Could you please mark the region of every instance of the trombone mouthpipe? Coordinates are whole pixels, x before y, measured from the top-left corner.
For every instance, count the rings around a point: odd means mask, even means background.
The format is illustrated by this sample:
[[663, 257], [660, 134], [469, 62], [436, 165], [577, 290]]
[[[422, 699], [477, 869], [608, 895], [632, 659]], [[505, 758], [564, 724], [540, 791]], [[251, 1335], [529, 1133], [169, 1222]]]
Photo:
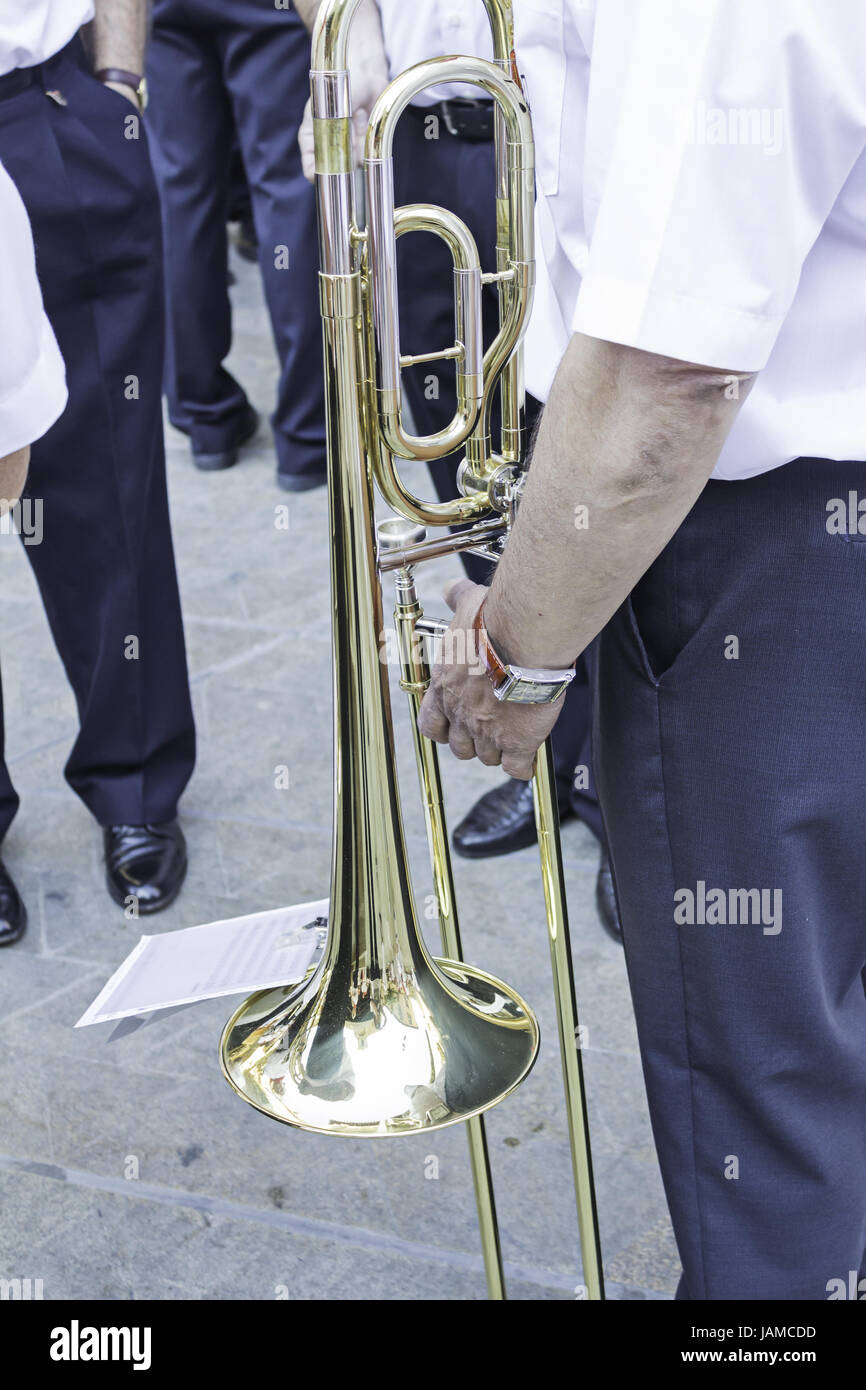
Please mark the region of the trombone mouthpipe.
[[373, 292], [373, 308], [379, 391], [399, 397], [401, 381], [400, 352], [398, 330], [398, 301], [396, 255], [396, 239], [394, 229], [394, 195], [393, 162], [389, 155], [383, 158], [367, 158], [365, 162], [368, 205], [368, 247], [370, 282]]
[[462, 357], [457, 364], [457, 384], [458, 398], [464, 409], [471, 409], [475, 403], [480, 403], [483, 392], [483, 343], [481, 285], [481, 270], [479, 264], [466, 268], [455, 267], [455, 327], [457, 343], [463, 347]]
[[313, 68], [310, 72], [311, 98], [311, 108], [314, 119], [328, 119], [347, 118], [351, 116], [351, 106], [348, 70], [322, 71]]
[[347, 66], [347, 47], [350, 24], [361, 0], [324, 0], [318, 10], [312, 36], [312, 68], [321, 71], [344, 70]]
[[310, 72], [318, 214], [320, 269], [323, 277], [350, 276], [355, 268], [354, 251], [346, 231], [354, 224], [354, 197], [349, 76], [347, 70], [323, 71], [314, 69]]

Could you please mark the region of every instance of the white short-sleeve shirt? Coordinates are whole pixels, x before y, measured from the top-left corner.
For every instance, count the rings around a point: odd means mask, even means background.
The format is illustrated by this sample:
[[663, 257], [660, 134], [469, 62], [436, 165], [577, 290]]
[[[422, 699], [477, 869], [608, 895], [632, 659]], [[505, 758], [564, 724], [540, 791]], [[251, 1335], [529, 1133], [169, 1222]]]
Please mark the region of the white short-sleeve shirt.
[[[492, 36], [486, 9], [480, 0], [377, 0], [379, 8], [391, 78], [417, 63], [433, 57], [464, 54], [492, 59]], [[483, 98], [487, 95], [471, 85], [441, 84], [418, 97], [415, 104], [426, 105], [447, 97]]]
[[0, 333], [0, 458], [10, 454], [40, 438], [62, 413], [67, 399], [64, 364], [53, 332], [45, 313], [35, 267], [34, 250], [28, 216], [17, 190], [5, 169], [0, 165], [0, 303], [2, 307], [3, 329]]
[[569, 338], [576, 331], [687, 361], [761, 374], [729, 437], [714, 477], [745, 478], [804, 455], [866, 460], [866, 3], [862, 0], [516, 0], [517, 50], [533, 111], [537, 144], [539, 288], [527, 346], [527, 383], [544, 399]]
[[63, 359], [44, 311], [36, 273], [31, 225], [16, 187], [0, 164], [0, 313], [3, 318], [3, 330], [0, 334], [0, 459], [40, 438], [63, 411], [68, 398]]
[[[45, 313], [36, 270], [34, 248], [28, 216], [16, 187], [6, 171], [0, 165], [0, 302], [3, 324], [0, 334], [0, 458], [39, 439], [63, 412], [67, 399], [65, 368], [53, 331]], [[0, 0], [0, 75], [39, 64], [57, 54], [93, 16], [93, 0]]]
[[0, 76], [17, 68], [34, 66], [52, 57], [68, 44], [81, 26], [93, 18], [94, 10], [92, 0], [0, 0]]

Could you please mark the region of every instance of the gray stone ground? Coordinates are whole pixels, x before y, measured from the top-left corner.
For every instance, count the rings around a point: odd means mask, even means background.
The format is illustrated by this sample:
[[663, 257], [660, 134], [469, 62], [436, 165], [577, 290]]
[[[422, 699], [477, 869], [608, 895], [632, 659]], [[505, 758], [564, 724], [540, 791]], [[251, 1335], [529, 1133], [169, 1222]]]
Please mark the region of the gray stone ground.
[[[458, 1128], [425, 1140], [361, 1143], [300, 1134], [270, 1122], [236, 1099], [221, 1079], [216, 1050], [229, 1002], [206, 1003], [112, 1042], [110, 1025], [73, 1032], [73, 1024], [137, 939], [140, 929], [110, 903], [102, 883], [100, 835], [61, 777], [76, 725], [74, 706], [20, 544], [9, 535], [0, 542], [0, 624], [9, 762], [23, 805], [3, 851], [30, 907], [31, 929], [23, 943], [0, 954], [0, 1277], [42, 1279], [45, 1298], [142, 1299], [482, 1299], [485, 1295], [465, 1139]], [[195, 473], [183, 438], [169, 430], [170, 486], [199, 737], [199, 765], [181, 808], [192, 857], [188, 885], [177, 904], [145, 929], [161, 932], [327, 894], [331, 831], [331, 755], [326, 498], [323, 490], [290, 500], [290, 529], [276, 529], [272, 447], [265, 427], [238, 467], [221, 477]], [[541, 1057], [529, 1080], [487, 1120], [512, 1298], [573, 1299], [580, 1272], [540, 885], [534, 849], [508, 859], [457, 867], [467, 958], [515, 983], [541, 1016]], [[592, 902], [597, 853], [589, 833], [573, 822], [563, 832], [581, 1017], [589, 1032], [586, 1066], [607, 1277], [613, 1298], [670, 1298], [678, 1269], [649, 1128], [622, 954], [600, 929]], [[235, 368], [264, 416], [273, 398], [274, 361], [255, 270], [237, 261]], [[426, 855], [404, 705], [396, 703], [400, 760], [419, 890], [426, 893]], [[445, 774], [452, 824], [500, 774], [446, 760]], [[432, 613], [442, 611], [438, 590], [454, 564], [428, 570], [421, 583]], [[287, 763], [292, 786], [276, 791], [273, 770]], [[429, 1155], [439, 1159], [439, 1180], [424, 1178]]]

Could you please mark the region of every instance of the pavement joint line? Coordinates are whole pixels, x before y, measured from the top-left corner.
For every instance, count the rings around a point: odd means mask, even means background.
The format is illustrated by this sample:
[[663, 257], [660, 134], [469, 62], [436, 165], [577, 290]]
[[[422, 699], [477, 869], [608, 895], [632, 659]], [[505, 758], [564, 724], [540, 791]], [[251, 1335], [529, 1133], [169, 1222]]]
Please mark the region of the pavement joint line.
[[[408, 1240], [390, 1234], [275, 1210], [251, 1207], [231, 1200], [138, 1181], [135, 1182], [0, 1153], [0, 1170], [44, 1178], [78, 1187], [177, 1208], [186, 1208], [211, 1215], [268, 1226], [275, 1229], [381, 1254], [398, 1256], [483, 1274], [484, 1266], [482, 1256]], [[508, 1277], [536, 1286], [574, 1291], [579, 1276], [506, 1261], [505, 1272]]]
[[16, 765], [29, 758], [62, 744], [66, 745], [70, 739], [75, 737], [77, 730], [74, 720], [70, 719], [69, 731], [44, 743], [29, 748], [6, 760], [9, 767]]
[[[180, 821], [196, 821], [227, 826], [236, 825], [323, 836], [333, 837], [333, 825], [310, 821], [290, 820], [276, 820], [264, 817], [214, 815], [202, 810], [191, 809], [181, 806]], [[428, 844], [425, 834], [421, 832], [407, 831], [405, 837], [408, 846], [420, 849]], [[237, 897], [238, 893], [226, 893], [227, 897]], [[279, 871], [280, 865], [274, 871]]]
[[305, 623], [291, 626], [279, 625], [253, 620], [246, 620], [200, 615], [193, 613], [184, 613], [184, 622], [188, 625], [193, 623], [225, 630], [239, 630], [245, 632], [253, 631], [272, 634], [290, 638], [306, 635], [312, 630], [317, 629], [322, 625], [320, 619], [312, 619]]
[[203, 669], [190, 677], [190, 682], [193, 686], [214, 675], [218, 675], [237, 668], [249, 662], [273, 651], [288, 640], [283, 633], [269, 641], [252, 646], [232, 657]]
[[[4, 1013], [0, 1019], [0, 1029], [10, 1022], [44, 1006], [78, 987], [91, 976], [105, 971], [105, 965], [99, 965], [78, 975], [74, 979], [56, 990], [14, 1010]], [[37, 955], [34, 959], [40, 959]]]
[[280, 830], [300, 831], [333, 836], [333, 825], [329, 824], [295, 820], [278, 820], [262, 817], [211, 814], [206, 811], [187, 808], [182, 805], [180, 815], [182, 821], [198, 821], [213, 824], [240, 825], [258, 828], [270, 828]]
[[[107, 1067], [114, 1067], [126, 1076], [168, 1079], [182, 1085], [189, 1081], [189, 1074], [158, 1067], [139, 1064], [131, 1067], [125, 1058], [112, 1056], [110, 1053], [104, 1057], [82, 1056], [77, 1060], [82, 1067], [89, 1065], [98, 1067], [104, 1071]], [[112, 1039], [106, 1037], [103, 1042], [107, 1048]], [[161, 1045], [158, 1041], [154, 1046], [154, 1050]], [[122, 1022], [121, 1019], [113, 1022]]]
[[585, 1045], [580, 1051], [594, 1053], [595, 1055], [612, 1056], [622, 1058], [627, 1058], [632, 1060], [639, 1059], [640, 1054], [638, 1048], [630, 1049], [620, 1049]]
[[230, 899], [236, 895], [232, 893], [232, 885], [223, 850], [222, 834], [216, 833], [210, 837], [213, 842], [212, 853], [214, 855], [223, 891], [222, 896]]
[[[68, 805], [70, 789], [66, 786], [51, 787], [19, 781], [16, 785], [16, 790], [20, 790], [22, 801], [26, 795], [29, 811], [32, 800], [36, 797]], [[15, 835], [19, 829], [14, 823], [8, 834]], [[74, 731], [70, 736], [74, 740]], [[22, 760], [19, 754], [18, 762]]]
[[38, 952], [34, 958], [40, 960], [56, 960], [64, 964], [72, 964], [82, 966], [92, 970], [104, 969], [107, 963], [106, 959], [98, 960], [87, 960], [66, 954], [60, 950], [47, 950]]

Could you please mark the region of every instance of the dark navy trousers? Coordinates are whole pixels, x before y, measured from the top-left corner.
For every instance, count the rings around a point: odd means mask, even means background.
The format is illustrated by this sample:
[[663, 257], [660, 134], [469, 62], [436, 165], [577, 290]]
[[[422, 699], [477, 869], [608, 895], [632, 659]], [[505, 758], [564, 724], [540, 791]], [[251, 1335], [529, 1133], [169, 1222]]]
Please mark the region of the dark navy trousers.
[[828, 503], [866, 492], [866, 464], [803, 459], [748, 481], [709, 483], [690, 516], [599, 638], [594, 765], [610, 847], [655, 1139], [683, 1267], [680, 1296], [693, 1299], [820, 1300], [857, 1281], [866, 1243], [866, 536], [828, 531]]
[[[44, 302], [66, 364], [69, 398], [64, 415], [33, 448], [26, 496], [42, 513], [42, 543], [26, 546], [59, 653], [76, 697], [81, 728], [65, 770], [69, 782], [101, 824], [159, 822], [171, 819], [194, 765], [195, 739], [166, 492], [161, 403], [163, 316], [159, 207], [144, 131], [129, 100], [96, 82], [87, 69], [77, 40], [42, 68], [36, 84], [0, 102], [0, 158], [17, 186], [31, 219]], [[0, 838], [15, 815], [18, 799], [4, 762], [0, 765]]]
[[163, 208], [168, 316], [166, 384], [171, 422], [188, 431], [202, 450], [215, 453], [230, 445], [247, 404], [243, 388], [222, 365], [232, 342], [231, 308], [228, 294], [226, 229], [230, 159], [235, 127], [245, 166], [260, 249], [261, 274], [280, 365], [277, 405], [271, 418], [280, 473], [321, 475], [325, 465], [324, 406], [315, 196], [302, 173], [297, 135], [309, 90], [310, 38], [297, 12], [260, 0], [154, 0], [147, 74], [151, 94], [147, 114]]
[[[394, 143], [396, 205], [418, 202], [441, 204], [459, 215], [475, 236], [484, 270], [495, 270], [496, 216], [493, 140], [467, 140], [450, 134], [439, 121], [439, 139], [427, 139], [428, 123], [411, 109], [401, 119]], [[440, 239], [425, 233], [410, 233], [398, 239], [401, 345], [403, 353], [422, 353], [445, 347], [454, 342], [454, 295], [451, 255]], [[591, 650], [581, 659], [552, 738], [560, 798], [568, 799], [599, 839], [602, 833], [591, 763]], [[455, 374], [452, 362], [440, 362], [407, 369], [402, 378], [418, 433], [432, 433], [446, 425], [455, 408]], [[445, 501], [457, 495], [456, 472], [463, 455], [460, 451], [430, 466], [437, 494]], [[499, 326], [498, 293], [492, 285], [483, 289], [483, 318], [485, 343], [490, 343]], [[467, 554], [462, 558], [469, 577], [476, 583], [489, 583], [492, 569], [485, 559]], [[530, 396], [527, 401], [527, 427], [531, 433], [540, 415], [541, 405]], [[493, 439], [499, 436], [498, 392], [491, 415]]]

